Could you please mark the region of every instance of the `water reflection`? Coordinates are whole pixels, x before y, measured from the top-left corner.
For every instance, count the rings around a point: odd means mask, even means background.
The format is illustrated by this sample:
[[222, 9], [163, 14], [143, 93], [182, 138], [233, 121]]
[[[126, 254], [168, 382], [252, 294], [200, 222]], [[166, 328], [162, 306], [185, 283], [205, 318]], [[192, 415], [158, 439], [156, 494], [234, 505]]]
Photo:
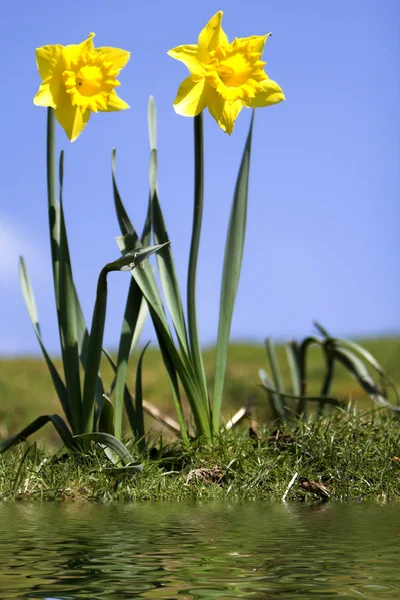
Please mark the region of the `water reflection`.
[[400, 506], [350, 505], [328, 504], [315, 507], [264, 504], [238, 505], [136, 504], [107, 506], [83, 504], [59, 505], [0, 505], [0, 599], [35, 598], [54, 600], [72, 600], [84, 598], [131, 599], [249, 599], [356, 598], [380, 599], [400, 597], [400, 576], [397, 563], [398, 559], [400, 526]]

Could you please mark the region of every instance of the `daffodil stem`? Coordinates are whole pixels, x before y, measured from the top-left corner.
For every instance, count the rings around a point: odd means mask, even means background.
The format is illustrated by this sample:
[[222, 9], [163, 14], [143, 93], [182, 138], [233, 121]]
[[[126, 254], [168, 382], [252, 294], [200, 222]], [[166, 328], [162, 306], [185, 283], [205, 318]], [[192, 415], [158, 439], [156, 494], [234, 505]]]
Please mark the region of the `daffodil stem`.
[[202, 391], [202, 395], [207, 406], [206, 409], [209, 415], [210, 409], [208, 401], [207, 386], [201, 349], [198, 333], [197, 320], [196, 297], [196, 279], [198, 256], [203, 212], [204, 196], [204, 156], [203, 133], [203, 117], [201, 113], [194, 118], [194, 142], [195, 166], [194, 189], [194, 203], [193, 224], [189, 260], [187, 290], [187, 300], [188, 326], [191, 354], [197, 379]]
[[57, 306], [58, 309], [58, 285], [57, 281], [58, 277], [56, 272], [58, 261], [58, 254], [59, 250], [58, 245], [59, 213], [57, 203], [57, 189], [56, 154], [55, 147], [56, 149], [55, 132], [56, 127], [55, 120], [54, 109], [48, 107], [47, 120], [47, 142], [46, 147], [47, 179], [48, 206], [51, 252], [53, 275]]

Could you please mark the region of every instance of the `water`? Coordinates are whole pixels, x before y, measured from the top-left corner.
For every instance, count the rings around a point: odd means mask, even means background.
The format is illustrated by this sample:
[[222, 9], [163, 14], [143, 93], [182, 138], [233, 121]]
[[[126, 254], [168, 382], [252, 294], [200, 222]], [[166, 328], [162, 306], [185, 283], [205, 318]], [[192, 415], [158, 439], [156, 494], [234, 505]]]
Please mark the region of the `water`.
[[337, 599], [363, 598], [372, 599], [400, 598], [400, 505], [325, 504], [316, 506], [255, 504], [233, 505], [159, 504], [101, 505], [88, 504], [50, 505], [0, 505], [0, 599], [31, 598], [64, 600], [87, 599], [178, 599], [183, 600], [206, 599]]

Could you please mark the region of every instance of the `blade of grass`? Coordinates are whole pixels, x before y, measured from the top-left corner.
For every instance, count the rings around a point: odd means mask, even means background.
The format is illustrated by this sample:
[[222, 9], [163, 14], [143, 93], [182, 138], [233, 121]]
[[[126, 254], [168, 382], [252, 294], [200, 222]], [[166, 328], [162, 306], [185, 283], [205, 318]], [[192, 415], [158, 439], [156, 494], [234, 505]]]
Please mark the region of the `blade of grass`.
[[218, 433], [220, 426], [221, 409], [231, 324], [240, 274], [243, 255], [246, 225], [251, 144], [254, 118], [253, 110], [248, 134], [238, 175], [231, 211], [226, 242], [221, 289], [219, 321], [216, 354], [216, 358], [212, 414], [212, 425], [214, 434]]

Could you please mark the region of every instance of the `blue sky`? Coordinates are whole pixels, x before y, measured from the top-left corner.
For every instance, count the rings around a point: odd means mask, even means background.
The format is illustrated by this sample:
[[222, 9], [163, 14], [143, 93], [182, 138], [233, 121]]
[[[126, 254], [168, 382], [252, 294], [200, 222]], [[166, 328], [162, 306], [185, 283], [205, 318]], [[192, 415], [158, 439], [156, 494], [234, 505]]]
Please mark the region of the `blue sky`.
[[[147, 3], [129, 0], [57, 3], [39, 0], [33, 3], [9, 2], [0, 24], [3, 51], [3, 92], [0, 97], [2, 119], [0, 229], [0, 354], [31, 354], [39, 350], [23, 303], [18, 282], [18, 254], [24, 254], [33, 283], [45, 343], [51, 352], [58, 352], [58, 346], [47, 229], [45, 167], [45, 110], [31, 103], [40, 82], [35, 63], [35, 48], [42, 45], [79, 43], [92, 31], [96, 33], [95, 44], [120, 47], [133, 53], [120, 78], [119, 94], [132, 108], [119, 113], [94, 115], [81, 137], [72, 145], [58, 127], [57, 147], [65, 150], [65, 208], [75, 279], [87, 319], [90, 323], [98, 274], [102, 266], [119, 255], [113, 237], [119, 233], [112, 202], [110, 155], [114, 145], [117, 149], [117, 172], [120, 190], [134, 225], [141, 230], [148, 197], [147, 101], [150, 94], [155, 96], [158, 112], [159, 181], [160, 197], [173, 246], [179, 278], [184, 288], [191, 227], [193, 184], [193, 120], [175, 115], [172, 105], [178, 85], [187, 74], [185, 66], [167, 56], [167, 50], [179, 44], [196, 43], [199, 31], [216, 11], [224, 9], [224, 28], [229, 38], [273, 32], [264, 54], [267, 74], [281, 85], [288, 99], [284, 103], [257, 111], [252, 158], [247, 236], [242, 274], [232, 329], [232, 339], [261, 341], [266, 335], [281, 339], [308, 334], [316, 318], [335, 334], [356, 336], [400, 333], [400, 166], [400, 38], [399, 29], [400, 5], [397, 0], [337, 0], [331, 3], [318, 0], [258, 0], [221, 2], [207, 0], [197, 3], [156, 1]], [[198, 276], [199, 327], [204, 345], [214, 342], [217, 329], [220, 280], [226, 229], [236, 175], [251, 113], [245, 109], [238, 118], [233, 136], [225, 135], [207, 113], [205, 120], [206, 174], [204, 225]], [[117, 345], [130, 274], [110, 274], [105, 346], [112, 349]], [[154, 339], [150, 322], [144, 331], [144, 340]]]

